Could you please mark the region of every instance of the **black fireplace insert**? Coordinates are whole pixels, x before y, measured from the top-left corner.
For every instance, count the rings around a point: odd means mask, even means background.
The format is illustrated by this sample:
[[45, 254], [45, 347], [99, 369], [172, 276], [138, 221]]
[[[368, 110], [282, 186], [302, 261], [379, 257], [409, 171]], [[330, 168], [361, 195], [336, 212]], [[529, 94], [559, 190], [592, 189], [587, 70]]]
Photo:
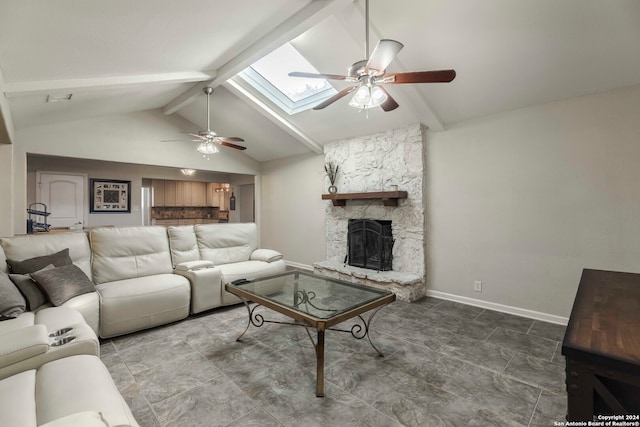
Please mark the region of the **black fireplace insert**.
[[392, 252], [394, 241], [392, 234], [392, 221], [388, 220], [354, 219], [349, 219], [347, 241], [348, 239], [348, 264], [352, 266], [381, 271], [387, 271], [392, 270]]

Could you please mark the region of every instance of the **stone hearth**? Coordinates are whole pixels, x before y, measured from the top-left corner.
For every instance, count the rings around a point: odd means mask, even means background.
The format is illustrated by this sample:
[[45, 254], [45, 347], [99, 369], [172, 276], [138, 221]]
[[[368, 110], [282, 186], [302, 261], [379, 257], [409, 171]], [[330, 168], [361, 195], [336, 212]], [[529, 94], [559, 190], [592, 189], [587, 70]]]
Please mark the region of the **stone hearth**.
[[[342, 140], [325, 145], [325, 162], [340, 165], [336, 185], [339, 193], [351, 193], [388, 191], [397, 186], [398, 190], [407, 191], [409, 197], [400, 200], [397, 207], [383, 205], [380, 200], [348, 200], [345, 207], [335, 206], [328, 200], [326, 206], [326, 235], [327, 261], [314, 264], [314, 270], [325, 275], [392, 290], [400, 300], [413, 301], [425, 295], [425, 245], [424, 232], [425, 228], [424, 203], [424, 143], [425, 131], [419, 123], [376, 134]], [[381, 272], [344, 265], [347, 248], [348, 219], [392, 220], [392, 232], [395, 240], [393, 248], [393, 271]]]
[[420, 276], [410, 273], [406, 273], [394, 271], [378, 271], [351, 266], [334, 261], [325, 261], [312, 264], [314, 268], [314, 273], [337, 279], [392, 291], [400, 301], [412, 302], [426, 295], [423, 280]]

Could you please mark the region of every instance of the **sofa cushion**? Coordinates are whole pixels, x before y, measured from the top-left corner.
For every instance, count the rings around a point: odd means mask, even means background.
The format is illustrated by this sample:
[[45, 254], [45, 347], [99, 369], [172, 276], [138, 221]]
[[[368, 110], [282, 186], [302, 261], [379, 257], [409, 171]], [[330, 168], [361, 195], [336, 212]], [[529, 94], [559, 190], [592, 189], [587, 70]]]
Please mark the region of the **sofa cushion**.
[[8, 259], [6, 261], [12, 274], [28, 274], [40, 270], [49, 265], [53, 265], [55, 267], [63, 266], [72, 264], [72, 261], [69, 255], [69, 248], [64, 249], [55, 253], [47, 255], [35, 257], [20, 261]]
[[37, 427], [36, 413], [35, 384], [36, 370], [29, 370], [4, 379], [0, 381], [0, 409], [2, 426], [21, 427]]
[[[25, 298], [27, 310], [31, 311], [35, 310], [47, 302], [47, 296], [29, 274], [10, 274], [9, 277]], [[39, 271], [44, 271], [54, 268], [52, 264], [50, 264]]]
[[47, 363], [38, 369], [35, 381], [35, 394], [37, 409], [37, 420], [39, 424], [48, 423], [75, 413], [87, 411], [100, 412], [107, 423], [112, 426], [134, 426], [138, 425], [126, 403], [118, 391], [107, 369], [97, 356], [77, 355], [57, 360]]
[[162, 274], [133, 279], [128, 279], [96, 285], [101, 299], [100, 336], [105, 338], [144, 329], [182, 319], [188, 316], [190, 301], [190, 287], [188, 279], [176, 274]]
[[0, 271], [0, 315], [4, 317], [14, 318], [23, 313], [26, 309], [26, 303], [25, 299], [18, 289], [6, 273]]
[[166, 229], [160, 226], [146, 226], [144, 227], [124, 227], [102, 228], [92, 230], [89, 234], [93, 253], [92, 264], [93, 280], [96, 285], [104, 283], [140, 277], [171, 273], [173, 271]]
[[52, 254], [68, 248], [70, 257], [73, 263], [77, 265], [84, 271], [87, 276], [91, 277], [91, 251], [87, 234], [83, 232], [70, 232], [66, 233], [42, 233], [0, 238], [0, 243], [2, 246], [7, 259], [14, 260], [23, 260], [35, 257]]
[[92, 282], [80, 268], [72, 264], [46, 270], [31, 273], [31, 276], [44, 291], [47, 296], [49, 301], [55, 306], [59, 306], [73, 297], [86, 293], [92, 292], [95, 290]]
[[200, 259], [198, 245], [195, 232], [193, 226], [171, 226], [167, 228], [172, 260], [174, 266], [186, 262], [196, 261]]
[[194, 226], [198, 244], [201, 259], [211, 261], [216, 265], [232, 263], [237, 262], [248, 261], [252, 253], [257, 247], [257, 229], [255, 223], [221, 223], [217, 224], [198, 224]]
[[[92, 330], [97, 334], [99, 333], [99, 293], [95, 292], [86, 293], [72, 298], [64, 303], [61, 307], [71, 308], [79, 312]], [[49, 304], [45, 304], [41, 309], [47, 307]]]

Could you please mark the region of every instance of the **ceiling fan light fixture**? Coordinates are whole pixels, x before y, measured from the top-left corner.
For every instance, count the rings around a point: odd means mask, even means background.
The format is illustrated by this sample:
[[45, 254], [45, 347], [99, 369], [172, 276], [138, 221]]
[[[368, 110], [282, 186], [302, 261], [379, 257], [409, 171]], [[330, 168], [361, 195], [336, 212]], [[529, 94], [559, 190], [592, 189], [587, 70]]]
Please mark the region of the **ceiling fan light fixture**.
[[192, 169], [185, 168], [181, 169], [181, 173], [186, 176], [191, 176], [195, 174], [196, 170]]
[[386, 101], [388, 97], [385, 91], [377, 85], [370, 87], [366, 85], [361, 85], [356, 91], [349, 103], [350, 106], [360, 110], [364, 110], [378, 107]]
[[198, 152], [202, 153], [204, 158], [205, 157], [208, 161], [210, 155], [214, 154], [219, 152], [219, 150], [212, 141], [205, 141], [200, 144], [197, 149]]

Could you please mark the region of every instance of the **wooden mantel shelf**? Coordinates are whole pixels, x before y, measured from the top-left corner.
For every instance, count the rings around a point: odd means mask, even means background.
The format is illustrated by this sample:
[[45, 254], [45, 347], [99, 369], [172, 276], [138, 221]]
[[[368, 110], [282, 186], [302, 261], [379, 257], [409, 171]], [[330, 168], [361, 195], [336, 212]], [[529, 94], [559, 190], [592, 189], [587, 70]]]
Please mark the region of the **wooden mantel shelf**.
[[407, 191], [383, 191], [381, 192], [346, 193], [322, 194], [322, 200], [331, 200], [334, 206], [346, 206], [346, 200], [378, 199], [382, 200], [384, 206], [398, 206], [398, 199], [406, 199], [408, 195]]

